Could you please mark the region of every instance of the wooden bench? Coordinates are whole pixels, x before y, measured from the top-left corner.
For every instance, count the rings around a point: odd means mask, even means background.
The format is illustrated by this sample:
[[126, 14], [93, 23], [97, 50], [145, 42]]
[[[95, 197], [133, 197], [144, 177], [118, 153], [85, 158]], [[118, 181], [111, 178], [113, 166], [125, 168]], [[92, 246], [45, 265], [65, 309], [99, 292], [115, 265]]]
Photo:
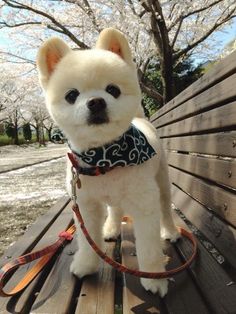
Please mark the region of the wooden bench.
[[[151, 120], [159, 132], [167, 154], [172, 185], [173, 213], [177, 225], [192, 230], [198, 239], [198, 256], [191, 268], [183, 272], [170, 281], [169, 292], [164, 299], [146, 292], [141, 286], [137, 277], [118, 274], [109, 266], [102, 263], [98, 274], [77, 281], [68, 271], [75, 249], [75, 241], [71, 242], [60, 252], [34, 281], [18, 296], [0, 299], [0, 313], [48, 313], [113, 314], [124, 313], [199, 314], [236, 314], [236, 308], [236, 187], [236, 125], [236, 52], [219, 63], [209, 72], [157, 112]], [[72, 223], [71, 205], [68, 198], [64, 197], [48, 212], [32, 225], [22, 238], [9, 248], [0, 262], [0, 267], [12, 258], [35, 249], [43, 247], [55, 241], [59, 233]], [[130, 267], [137, 267], [134, 239], [131, 222], [122, 223], [121, 241], [106, 243], [106, 252]], [[175, 245], [166, 244], [167, 254], [171, 257], [168, 269], [176, 266], [185, 261], [192, 251], [187, 239], [180, 239]], [[13, 285], [27, 270], [28, 266], [19, 269], [9, 282], [8, 286]]]

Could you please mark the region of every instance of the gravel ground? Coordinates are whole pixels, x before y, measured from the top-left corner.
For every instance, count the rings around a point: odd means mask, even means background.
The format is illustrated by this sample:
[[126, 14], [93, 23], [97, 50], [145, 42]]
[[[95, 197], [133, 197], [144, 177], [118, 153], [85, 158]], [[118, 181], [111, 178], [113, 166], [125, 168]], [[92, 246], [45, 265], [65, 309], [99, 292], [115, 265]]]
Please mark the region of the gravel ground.
[[[0, 185], [1, 189], [0, 194], [0, 254], [21, 235], [22, 235], [30, 224], [35, 221], [38, 216], [42, 214], [51, 207], [53, 203], [66, 193], [65, 186], [65, 156], [58, 159], [41, 163], [33, 166], [28, 166], [24, 168], [0, 174]], [[65, 155], [66, 147], [59, 147], [51, 146], [35, 152], [36, 148], [32, 146], [25, 149], [21, 148], [15, 148], [15, 152], [11, 146], [3, 152], [1, 146], [0, 165], [1, 172], [3, 163], [10, 171], [11, 167], [16, 165], [12, 162], [13, 156], [21, 155], [21, 165], [23, 166], [29, 162], [29, 156], [33, 154], [38, 154], [37, 162]], [[9, 161], [7, 166], [6, 162], [7, 158]]]

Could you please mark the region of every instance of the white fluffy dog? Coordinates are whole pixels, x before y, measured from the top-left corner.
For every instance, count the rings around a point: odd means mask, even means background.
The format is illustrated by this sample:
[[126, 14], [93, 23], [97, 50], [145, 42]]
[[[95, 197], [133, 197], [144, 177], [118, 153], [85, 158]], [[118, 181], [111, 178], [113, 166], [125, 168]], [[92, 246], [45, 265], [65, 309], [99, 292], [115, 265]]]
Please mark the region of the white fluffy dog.
[[[103, 239], [115, 238], [119, 235], [122, 216], [126, 214], [133, 217], [138, 261], [141, 270], [151, 272], [165, 271], [165, 261], [161, 246], [160, 237], [174, 241], [179, 237], [178, 233], [174, 225], [170, 211], [170, 190], [167, 166], [164, 153], [154, 127], [144, 118], [141, 103], [141, 94], [135, 66], [132, 60], [131, 52], [127, 41], [122, 33], [109, 27], [100, 33], [95, 49], [80, 51], [71, 50], [63, 41], [57, 38], [48, 39], [39, 50], [37, 62], [41, 84], [45, 92], [47, 107], [52, 117], [65, 134], [73, 151], [79, 154], [83, 152], [93, 152], [94, 148], [103, 147], [121, 138], [131, 126], [138, 131], [156, 153], [135, 166], [129, 165], [122, 167], [117, 167], [103, 175], [95, 176], [81, 175], [82, 188], [78, 191], [79, 203], [84, 220], [91, 236], [98, 245], [102, 247]], [[79, 249], [76, 253], [70, 269], [76, 276], [81, 277], [98, 271], [99, 258], [90, 247], [78, 227], [78, 241]], [[165, 279], [141, 279], [141, 283], [145, 289], [164, 296], [167, 292], [169, 282]], [[68, 162], [67, 183], [70, 192], [70, 166]], [[81, 165], [85, 167], [91, 167], [83, 160], [78, 157]]]

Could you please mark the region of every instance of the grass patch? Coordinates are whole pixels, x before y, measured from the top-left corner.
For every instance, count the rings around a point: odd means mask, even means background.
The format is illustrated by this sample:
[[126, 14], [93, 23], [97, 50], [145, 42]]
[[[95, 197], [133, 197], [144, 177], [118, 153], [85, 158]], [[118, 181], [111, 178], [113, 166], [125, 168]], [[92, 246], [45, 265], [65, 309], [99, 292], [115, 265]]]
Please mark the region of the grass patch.
[[[0, 135], [0, 146], [10, 145], [14, 145], [14, 139], [10, 138], [5, 134], [4, 135]], [[26, 141], [23, 136], [23, 135], [20, 134], [19, 137], [19, 145], [26, 144], [30, 144], [35, 143], [37, 142], [36, 137], [36, 135], [32, 135], [32, 140], [30, 141]], [[49, 141], [48, 140], [48, 136], [46, 134], [45, 136], [45, 142]]]

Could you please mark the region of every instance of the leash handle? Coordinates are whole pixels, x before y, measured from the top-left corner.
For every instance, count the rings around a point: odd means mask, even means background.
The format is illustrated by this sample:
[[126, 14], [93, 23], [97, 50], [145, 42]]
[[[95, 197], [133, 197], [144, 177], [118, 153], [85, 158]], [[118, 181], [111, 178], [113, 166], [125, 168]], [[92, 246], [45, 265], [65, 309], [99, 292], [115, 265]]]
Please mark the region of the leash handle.
[[110, 265], [118, 271], [123, 273], [127, 273], [138, 277], [156, 279], [160, 279], [172, 277], [174, 275], [184, 270], [190, 266], [195, 258], [197, 253], [197, 242], [193, 234], [189, 232], [182, 228], [178, 228], [181, 235], [189, 239], [193, 246], [193, 252], [191, 256], [185, 263], [178, 267], [167, 271], [161, 272], [147, 272], [128, 268], [124, 265], [117, 262], [105, 254], [96, 244], [90, 236], [84, 224], [84, 222], [80, 212], [78, 204], [73, 204], [72, 208], [80, 224], [81, 229], [88, 242], [93, 249], [106, 263]]
[[[53, 244], [47, 247], [37, 251], [26, 254], [15, 259], [4, 265], [0, 270], [0, 296], [5, 297], [13, 296], [21, 291], [35, 278], [54, 255], [58, 250], [62, 246], [68, 241], [70, 241], [73, 239], [73, 235], [75, 231], [75, 225], [73, 225], [65, 231], [64, 231], [59, 234], [59, 239]], [[8, 281], [9, 277], [15, 270], [21, 266], [29, 263], [38, 259], [40, 259], [26, 274], [22, 279], [12, 290], [8, 292], [4, 291], [4, 287]]]

